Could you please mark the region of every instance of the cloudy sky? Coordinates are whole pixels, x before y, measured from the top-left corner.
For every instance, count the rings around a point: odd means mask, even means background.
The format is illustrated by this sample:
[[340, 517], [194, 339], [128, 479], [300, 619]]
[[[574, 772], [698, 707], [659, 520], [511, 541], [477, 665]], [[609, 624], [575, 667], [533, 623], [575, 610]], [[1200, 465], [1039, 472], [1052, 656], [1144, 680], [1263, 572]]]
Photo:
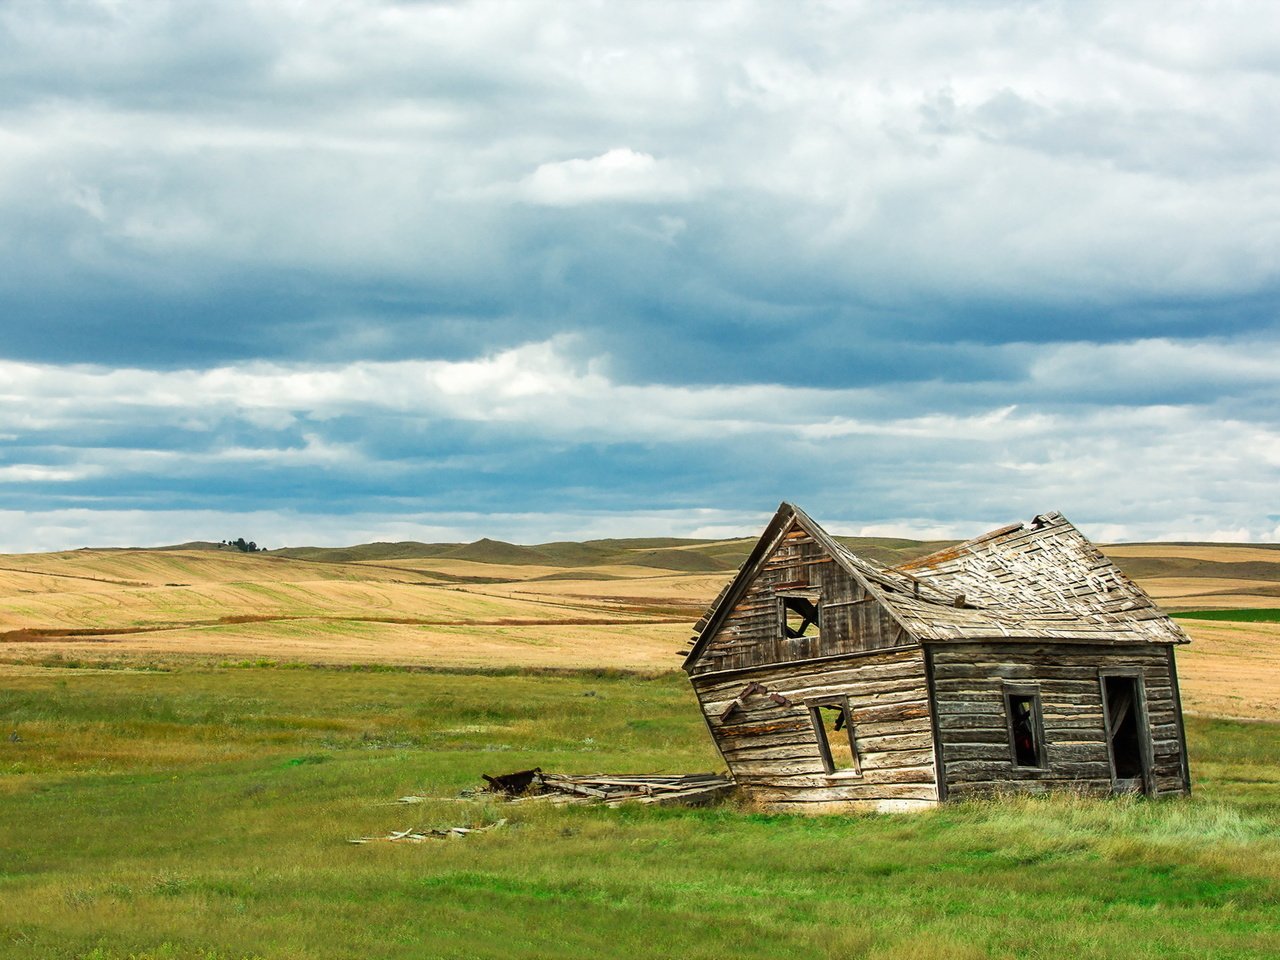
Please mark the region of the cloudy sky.
[[8, 551], [248, 537], [272, 547], [376, 540], [747, 534], [782, 500], [793, 499], [837, 532], [956, 536], [1058, 508], [1099, 539], [1280, 540], [1280, 10], [1270, 3], [798, 2], [173, 2], [7, 0], [0, 13], [0, 548]]

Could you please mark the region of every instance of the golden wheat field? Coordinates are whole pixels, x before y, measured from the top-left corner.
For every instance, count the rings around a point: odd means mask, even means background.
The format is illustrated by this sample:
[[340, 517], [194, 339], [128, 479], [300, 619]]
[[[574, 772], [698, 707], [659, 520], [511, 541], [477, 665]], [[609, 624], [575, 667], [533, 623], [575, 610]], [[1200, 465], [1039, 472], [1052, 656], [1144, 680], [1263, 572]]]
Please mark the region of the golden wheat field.
[[[593, 564], [574, 552], [541, 554], [510, 546], [466, 555], [333, 560], [275, 554], [245, 554], [225, 549], [157, 550], [92, 550], [0, 557], [0, 660], [11, 665], [60, 658], [93, 662], [138, 658], [449, 667], [599, 668], [658, 672], [675, 669], [691, 625], [729, 577], [748, 546], [742, 542], [626, 546], [622, 540]], [[1170, 611], [1280, 607], [1280, 551], [1257, 546], [1133, 544], [1107, 548], [1109, 553]], [[1193, 713], [1280, 719], [1280, 624], [1181, 620], [1195, 642], [1178, 653], [1186, 708]]]
[[1182, 559], [1195, 561], [1236, 563], [1256, 561], [1280, 564], [1280, 549], [1277, 545], [1144, 543], [1140, 544], [1119, 544], [1106, 546], [1105, 552], [1116, 561], [1125, 558], [1153, 558]]

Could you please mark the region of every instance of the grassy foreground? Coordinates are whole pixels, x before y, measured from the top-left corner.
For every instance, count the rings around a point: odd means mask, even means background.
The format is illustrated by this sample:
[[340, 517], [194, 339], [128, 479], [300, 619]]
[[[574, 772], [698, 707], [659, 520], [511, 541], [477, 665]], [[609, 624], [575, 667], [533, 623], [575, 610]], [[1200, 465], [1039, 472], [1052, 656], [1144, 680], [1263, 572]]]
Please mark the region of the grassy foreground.
[[[1188, 719], [1197, 795], [1187, 801], [1090, 801], [1068, 798], [961, 804], [919, 816], [772, 817], [734, 804], [698, 810], [564, 808], [449, 799], [409, 807], [388, 802], [411, 792], [451, 799], [487, 774], [536, 765], [562, 772], [698, 771], [719, 766], [683, 677], [543, 676], [191, 667], [169, 671], [72, 669], [0, 665], [0, 956], [90, 958], [391, 957], [688, 957], [692, 958], [1265, 957], [1280, 955], [1280, 725]], [[505, 816], [508, 826], [452, 842], [352, 846], [346, 839], [415, 827], [486, 824]]]

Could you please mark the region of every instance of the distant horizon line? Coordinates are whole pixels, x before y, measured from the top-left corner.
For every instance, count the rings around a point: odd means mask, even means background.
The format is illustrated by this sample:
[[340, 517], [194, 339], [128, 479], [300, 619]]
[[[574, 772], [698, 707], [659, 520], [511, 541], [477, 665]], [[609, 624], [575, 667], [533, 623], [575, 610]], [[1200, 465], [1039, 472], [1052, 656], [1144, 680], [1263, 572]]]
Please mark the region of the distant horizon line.
[[[746, 535], [715, 538], [664, 536], [598, 537], [577, 540], [565, 539], [534, 542], [509, 541], [485, 535], [474, 540], [441, 541], [403, 540], [377, 540], [330, 544], [312, 543], [272, 547], [258, 547], [253, 553], [277, 553], [288, 550], [349, 550], [380, 545], [393, 546], [410, 544], [431, 547], [466, 547], [488, 542], [496, 545], [532, 549], [560, 544], [625, 543], [640, 541], [673, 541], [683, 544], [707, 545], [757, 540], [759, 535]], [[2, 551], [8, 555], [30, 555], [50, 553], [129, 551], [177, 551], [189, 548], [196, 551], [206, 545], [215, 549], [232, 548], [234, 544], [210, 540], [193, 540], [184, 542], [150, 545], [91, 545], [46, 550]], [[1249, 547], [1280, 549], [1280, 541], [1197, 540], [1154, 538], [1137, 540], [1091, 541], [1100, 546], [1144, 546], [1148, 545]], [[921, 538], [905, 536], [832, 534], [839, 540], [870, 541], [899, 541], [918, 544], [946, 544], [963, 542], [964, 538]]]

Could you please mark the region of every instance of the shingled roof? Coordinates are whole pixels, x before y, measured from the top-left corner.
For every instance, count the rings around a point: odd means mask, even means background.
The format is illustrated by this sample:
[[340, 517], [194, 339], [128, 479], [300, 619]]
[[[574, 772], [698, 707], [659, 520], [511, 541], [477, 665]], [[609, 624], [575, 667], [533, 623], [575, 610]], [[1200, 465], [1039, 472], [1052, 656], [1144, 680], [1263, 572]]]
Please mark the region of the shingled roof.
[[916, 641], [1011, 639], [1028, 640], [1187, 643], [1188, 637], [1137, 584], [1130, 580], [1060, 513], [1041, 514], [1027, 524], [1013, 524], [890, 569], [854, 554], [794, 505], [784, 502], [734, 580], [722, 591], [695, 630], [701, 634], [686, 660], [686, 668], [693, 662], [746, 587], [781, 532], [795, 520], [883, 605]]
[[[1149, 597], [1059, 512], [1037, 515], [1029, 524], [1014, 524], [894, 568], [887, 573], [920, 581], [921, 598], [899, 593], [889, 597], [890, 604], [911, 632], [921, 639], [982, 635], [1054, 639], [1110, 639], [1127, 642], [1186, 643], [1189, 638]], [[954, 606], [962, 596], [964, 607]]]

